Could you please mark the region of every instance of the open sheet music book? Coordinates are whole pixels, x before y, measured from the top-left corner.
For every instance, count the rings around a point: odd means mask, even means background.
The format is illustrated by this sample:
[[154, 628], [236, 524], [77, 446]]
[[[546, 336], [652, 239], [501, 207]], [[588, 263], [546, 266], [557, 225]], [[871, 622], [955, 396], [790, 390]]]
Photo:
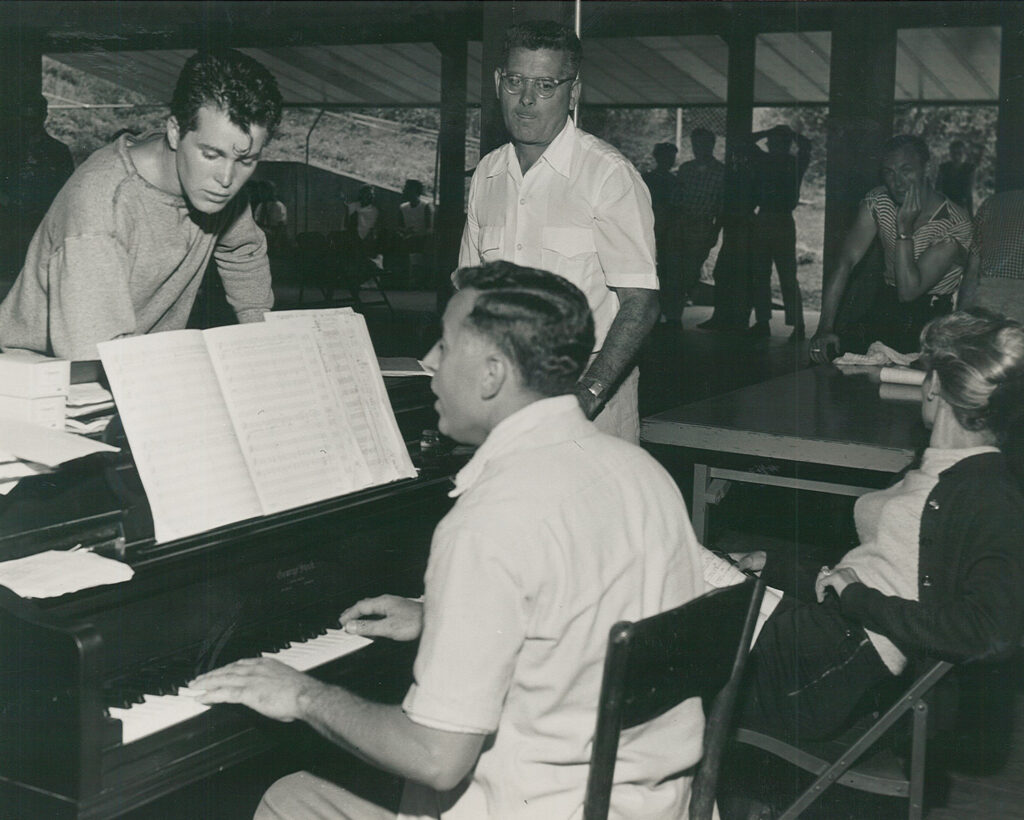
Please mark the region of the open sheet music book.
[[266, 322], [199, 330], [173, 331], [100, 343], [99, 351], [153, 515], [156, 541], [172, 540], [245, 519], [273, 513], [416, 475], [396, 422], [362, 315], [344, 310], [272, 312]]

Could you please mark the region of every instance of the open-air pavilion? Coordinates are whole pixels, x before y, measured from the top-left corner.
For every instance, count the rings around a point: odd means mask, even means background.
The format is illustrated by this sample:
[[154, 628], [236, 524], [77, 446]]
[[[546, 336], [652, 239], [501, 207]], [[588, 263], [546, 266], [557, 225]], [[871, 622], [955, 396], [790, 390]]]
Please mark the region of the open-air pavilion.
[[[998, 106], [998, 129], [994, 152], [996, 190], [1024, 187], [1024, 3], [993, 0], [903, 0], [888, 2], [637, 0], [535, 0], [458, 0], [373, 2], [205, 0], [201, 2], [143, 2], [139, 0], [97, 0], [88, 3], [9, 0], [0, 6], [0, 98], [10, 100], [40, 95], [42, 56], [166, 101], [182, 63], [197, 48], [214, 42], [244, 49], [276, 74], [287, 105], [314, 110], [398, 106], [440, 109], [436, 281], [439, 295], [454, 264], [463, 221], [466, 173], [480, 158], [466, 146], [466, 111], [479, 106], [481, 155], [506, 140], [493, 90], [493, 73], [507, 24], [543, 16], [578, 25], [586, 52], [581, 125], [596, 107], [725, 107], [726, 154], [750, 134], [755, 107], [828, 106], [828, 125], [824, 252], [826, 271], [863, 193], [875, 184], [879, 145], [892, 134], [895, 109], [901, 104]], [[642, 360], [641, 407], [654, 411], [805, 366], [799, 351], [776, 340], [760, 348], [695, 332], [670, 339], [659, 326]], [[241, 817], [278, 761], [272, 754], [253, 765], [195, 785], [187, 796], [172, 795], [129, 815], [129, 820], [164, 820], [184, 816]], [[993, 742], [1013, 745], [1011, 774], [961, 781], [959, 807], [930, 813], [929, 820], [960, 820], [976, 816], [1022, 817], [1021, 675], [1010, 682], [1018, 699], [1012, 735]], [[293, 218], [300, 223], [306, 216], [300, 196]], [[421, 355], [422, 350], [392, 350], [385, 354]]]

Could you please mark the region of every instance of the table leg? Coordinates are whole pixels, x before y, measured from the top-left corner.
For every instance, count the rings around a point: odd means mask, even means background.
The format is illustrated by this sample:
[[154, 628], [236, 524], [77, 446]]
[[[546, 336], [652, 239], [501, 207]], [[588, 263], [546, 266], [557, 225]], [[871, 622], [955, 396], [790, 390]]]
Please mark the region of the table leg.
[[697, 463], [694, 467], [693, 496], [691, 515], [691, 521], [699, 543], [706, 546], [707, 528], [707, 490], [709, 478], [709, 465]]

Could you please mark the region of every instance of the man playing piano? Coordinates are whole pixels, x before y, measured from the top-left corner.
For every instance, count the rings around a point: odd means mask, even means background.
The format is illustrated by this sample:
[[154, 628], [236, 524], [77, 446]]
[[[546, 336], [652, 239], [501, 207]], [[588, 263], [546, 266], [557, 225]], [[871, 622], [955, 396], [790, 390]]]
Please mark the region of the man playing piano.
[[96, 344], [116, 337], [184, 328], [211, 256], [215, 259], [229, 301], [240, 322], [261, 321], [273, 303], [265, 236], [252, 219], [247, 200], [236, 196], [255, 170], [260, 154], [281, 118], [282, 99], [273, 75], [260, 63], [237, 51], [227, 49], [196, 53], [185, 62], [173, 95], [165, 130], [137, 137], [127, 134], [91, 155], [74, 173], [57, 196], [32, 239], [20, 274], [0, 308], [0, 348], [29, 350], [68, 359], [97, 359]]
[[[641, 448], [600, 432], [585, 417], [572, 391], [593, 347], [593, 322], [583, 293], [562, 277], [501, 261], [456, 272], [458, 291], [444, 312], [442, 337], [423, 363], [432, 369], [441, 432], [479, 448], [455, 479], [456, 504], [434, 532], [422, 601], [383, 596], [358, 602], [340, 616], [348, 631], [400, 640], [420, 639], [412, 684], [401, 706], [376, 704], [267, 659], [243, 660], [198, 677], [192, 685], [204, 703], [237, 702], [281, 721], [301, 720], [363, 759], [407, 778], [397, 816], [412, 818], [544, 818], [577, 816], [582, 806], [608, 631], [616, 621], [640, 619], [688, 601], [704, 591], [699, 548], [678, 489], [665, 471]], [[699, 700], [690, 700], [623, 738], [612, 796], [613, 815], [672, 819], [686, 813], [690, 780], [681, 774], [701, 756], [703, 718]], [[396, 817], [396, 808], [373, 803], [303, 771], [276, 782], [256, 810], [259, 818]]]

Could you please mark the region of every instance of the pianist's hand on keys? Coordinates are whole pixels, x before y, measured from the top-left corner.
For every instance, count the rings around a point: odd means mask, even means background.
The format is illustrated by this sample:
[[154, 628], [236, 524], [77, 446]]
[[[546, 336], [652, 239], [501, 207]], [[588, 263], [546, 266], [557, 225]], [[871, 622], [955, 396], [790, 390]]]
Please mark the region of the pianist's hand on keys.
[[[133, 704], [126, 708], [110, 707], [110, 716], [122, 721], [122, 743], [127, 744], [173, 726], [208, 710], [210, 706], [197, 700], [200, 691], [192, 685], [170, 695], [146, 695], [142, 703]], [[368, 638], [350, 633], [342, 629], [330, 629], [323, 634], [306, 641], [295, 642], [289, 647], [279, 651], [262, 653], [262, 657], [277, 661], [294, 674], [293, 670], [304, 672], [360, 649], [372, 642]]]
[[[244, 659], [196, 677], [190, 687], [199, 702], [205, 704], [228, 702], [242, 704], [269, 718], [287, 722], [300, 718], [302, 699], [312, 697], [322, 684], [287, 665], [281, 658]], [[360, 601], [340, 615], [340, 622], [349, 637], [367, 640], [366, 635], [402, 640], [412, 640], [419, 636], [422, 629], [422, 602], [390, 594]]]

